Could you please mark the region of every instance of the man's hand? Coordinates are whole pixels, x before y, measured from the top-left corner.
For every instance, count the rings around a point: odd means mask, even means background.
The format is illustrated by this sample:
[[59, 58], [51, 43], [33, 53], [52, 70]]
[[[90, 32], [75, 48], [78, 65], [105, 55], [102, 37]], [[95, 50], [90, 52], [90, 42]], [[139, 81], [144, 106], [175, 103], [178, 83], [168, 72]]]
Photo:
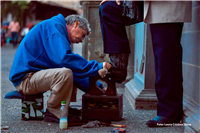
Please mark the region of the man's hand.
[[102, 70], [101, 68], [98, 72], [101, 77], [104, 78], [108, 72], [108, 70], [104, 68]]
[[111, 68], [111, 64], [106, 62], [103, 62], [103, 68], [104, 68], [108, 70]]
[[116, 2], [119, 6], [120, 4], [120, 0], [116, 0]]
[[106, 62], [103, 62], [103, 69], [100, 69], [98, 72], [101, 77], [104, 78], [108, 72], [108, 71], [111, 67], [111, 64]]
[[[106, 2], [110, 0], [101, 0], [103, 1], [99, 4], [101, 5]], [[116, 2], [119, 6], [120, 4], [120, 0], [116, 0]]]
[[109, 0], [101, 0], [103, 1], [99, 4], [101, 5]]

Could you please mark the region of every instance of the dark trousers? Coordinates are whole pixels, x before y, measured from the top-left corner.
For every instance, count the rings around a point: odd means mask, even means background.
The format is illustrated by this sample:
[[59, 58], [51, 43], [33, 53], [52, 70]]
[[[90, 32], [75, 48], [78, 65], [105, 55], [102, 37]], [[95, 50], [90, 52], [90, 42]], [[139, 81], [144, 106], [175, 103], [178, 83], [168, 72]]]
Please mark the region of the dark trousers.
[[154, 52], [155, 64], [155, 70], [156, 76], [155, 87], [157, 96], [159, 101], [157, 107], [157, 115], [172, 118], [181, 119], [183, 114], [183, 103], [182, 105], [183, 100], [182, 73], [182, 47], [180, 43], [183, 25], [183, 23], [169, 23], [167, 24], [150, 24], [150, 28], [152, 37], [152, 43]]
[[101, 5], [99, 10], [99, 14], [101, 27], [101, 31], [104, 44], [104, 53], [108, 53], [111, 61], [112, 68], [110, 71], [111, 74], [109, 76], [116, 78], [115, 82], [120, 83], [122, 82], [126, 79], [127, 73], [128, 60], [130, 51], [129, 41], [127, 35], [125, 26], [135, 23], [136, 22], [127, 17], [123, 16], [122, 17], [123, 11], [123, 5], [122, 1], [120, 6], [116, 4], [116, 1], [108, 1]]
[[13, 47], [17, 46], [18, 40], [18, 33], [16, 32], [11, 32], [12, 39]]
[[1, 38], [2, 34], [1, 36], [2, 33], [0, 31], [0, 47], [1, 45]]
[[128, 17], [122, 16], [123, 12], [123, 9], [122, 2], [120, 6], [116, 4], [116, 1], [109, 1], [102, 4], [99, 9], [99, 13], [100, 21], [102, 36], [104, 44], [104, 53], [130, 53], [129, 41], [127, 35], [125, 27], [126, 26], [130, 25], [136, 22]]

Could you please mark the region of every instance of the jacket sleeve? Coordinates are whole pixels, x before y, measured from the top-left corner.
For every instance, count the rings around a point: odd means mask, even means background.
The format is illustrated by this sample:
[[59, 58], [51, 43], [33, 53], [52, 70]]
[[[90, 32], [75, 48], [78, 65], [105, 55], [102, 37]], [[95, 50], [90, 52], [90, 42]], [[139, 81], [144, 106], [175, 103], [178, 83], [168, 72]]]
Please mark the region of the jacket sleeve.
[[[89, 91], [89, 77], [88, 77], [81, 79], [80, 79], [76, 77], [74, 77], [74, 85], [81, 90], [86, 93], [90, 92]], [[99, 86], [102, 90], [104, 87], [103, 85], [98, 79], [96, 83], [98, 87]]]
[[81, 78], [97, 76], [98, 74], [98, 70], [103, 68], [103, 63], [98, 63], [96, 60], [88, 61], [81, 56], [72, 52], [71, 49], [68, 39], [64, 35], [59, 32], [55, 31], [55, 33], [54, 33], [44, 40], [44, 47], [45, 51], [49, 58], [51, 62], [55, 68], [59, 68], [64, 67], [71, 69], [74, 75], [75, 76]]

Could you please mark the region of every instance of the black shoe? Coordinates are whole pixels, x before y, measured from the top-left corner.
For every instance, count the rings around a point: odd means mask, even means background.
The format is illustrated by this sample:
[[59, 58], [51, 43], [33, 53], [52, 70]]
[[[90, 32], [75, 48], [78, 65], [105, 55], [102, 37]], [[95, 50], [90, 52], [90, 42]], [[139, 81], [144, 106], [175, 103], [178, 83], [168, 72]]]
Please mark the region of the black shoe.
[[44, 121], [49, 122], [55, 122], [59, 123], [59, 118], [55, 116], [55, 115], [48, 111], [48, 109], [46, 109], [45, 116], [44, 117]]
[[83, 125], [88, 123], [88, 120], [82, 120], [80, 116], [78, 115], [73, 114], [69, 114], [68, 119], [68, 125], [71, 126], [76, 126]]
[[69, 107], [69, 114], [71, 114], [78, 115], [78, 116], [82, 115], [82, 110], [81, 110], [74, 108]]
[[180, 123], [180, 118], [179, 120], [177, 119], [170, 118], [159, 116], [156, 117], [152, 120], [147, 121], [146, 125], [148, 125], [150, 127], [162, 127], [173, 126], [175, 122], [176, 123]]
[[127, 70], [125, 70], [123, 71], [112, 68], [108, 71], [110, 72], [105, 76], [111, 78], [112, 80], [113, 81], [117, 83], [122, 83], [126, 78], [127, 74]]
[[[89, 121], [86, 120], [84, 120], [80, 119], [80, 116], [78, 115], [73, 114], [69, 114], [68, 119], [68, 126], [77, 126], [85, 124]], [[46, 109], [45, 116], [44, 117], [44, 121], [49, 122], [54, 122], [59, 123], [59, 118], [55, 116], [55, 115], [48, 111], [48, 109]]]
[[[53, 114], [47, 109], [46, 110], [44, 118], [44, 121], [49, 122], [55, 122], [59, 123], [59, 118], [57, 117]], [[68, 119], [68, 123], [72, 122], [76, 122], [81, 120], [80, 119], [78, 115], [73, 114], [69, 114]]]

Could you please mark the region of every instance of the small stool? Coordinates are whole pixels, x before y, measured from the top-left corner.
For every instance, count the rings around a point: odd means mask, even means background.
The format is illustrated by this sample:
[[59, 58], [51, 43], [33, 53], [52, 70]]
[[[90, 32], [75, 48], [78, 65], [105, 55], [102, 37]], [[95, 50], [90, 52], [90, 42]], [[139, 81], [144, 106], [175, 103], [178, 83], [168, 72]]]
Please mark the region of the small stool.
[[4, 99], [21, 99], [22, 101], [22, 113], [21, 111], [22, 116], [22, 120], [42, 120], [43, 118], [43, 93], [38, 94], [34, 95], [24, 95], [20, 94], [17, 90], [9, 92], [5, 95]]

